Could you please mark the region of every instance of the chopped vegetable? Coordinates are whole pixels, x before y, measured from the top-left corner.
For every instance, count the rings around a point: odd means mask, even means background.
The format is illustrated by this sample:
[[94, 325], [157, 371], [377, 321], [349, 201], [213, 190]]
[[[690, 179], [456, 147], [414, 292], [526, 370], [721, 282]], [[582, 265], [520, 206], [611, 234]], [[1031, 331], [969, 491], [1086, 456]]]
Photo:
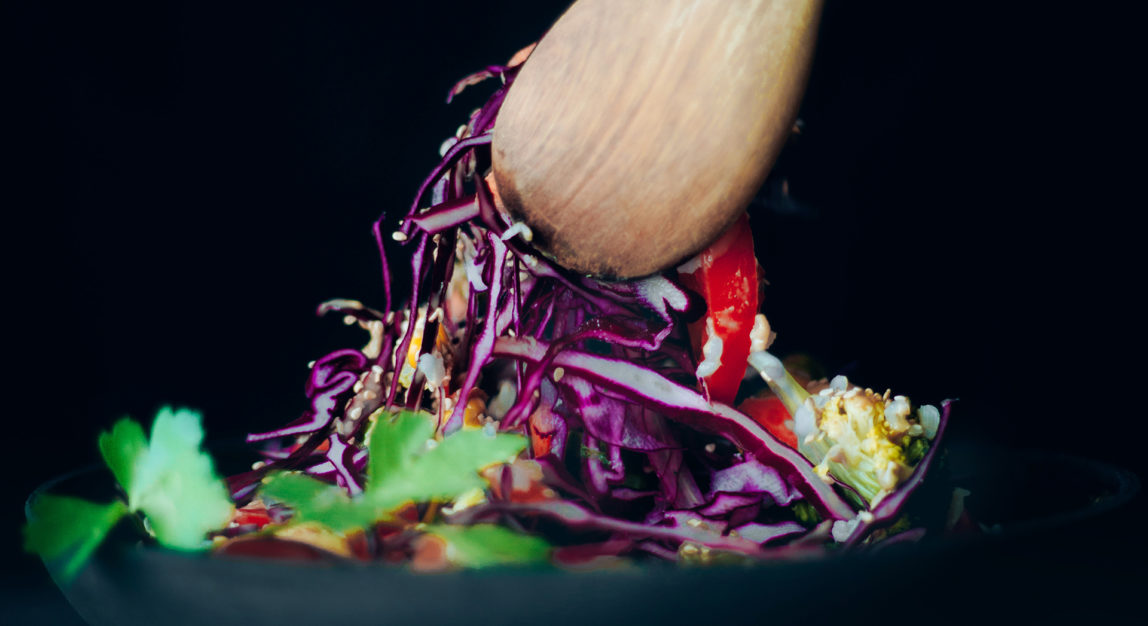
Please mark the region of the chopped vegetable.
[[792, 448], [798, 448], [797, 437], [793, 430], [794, 426], [793, 418], [786, 408], [781, 399], [776, 396], [752, 397], [745, 400], [738, 406], [738, 410], [748, 415], [755, 421], [761, 425], [772, 435], [783, 443]]
[[792, 406], [793, 428], [798, 450], [815, 465], [814, 471], [826, 482], [840, 481], [855, 491], [869, 507], [874, 507], [911, 474], [913, 464], [922, 457], [920, 451], [936, 434], [940, 414], [935, 407], [926, 405], [913, 412], [909, 400], [903, 396], [892, 397], [889, 390], [880, 396], [871, 390], [851, 386], [844, 376], [836, 376], [827, 388], [812, 396], [796, 383], [776, 358], [765, 352], [757, 352], [749, 359], [788, 409]]
[[707, 307], [704, 317], [688, 325], [694, 355], [699, 362], [695, 373], [707, 396], [713, 401], [732, 404], [746, 371], [746, 363], [751, 347], [751, 334], [758, 309], [758, 277], [753, 238], [747, 215], [743, 214], [722, 236], [691, 260], [678, 268], [678, 276], [684, 285], [700, 294]]

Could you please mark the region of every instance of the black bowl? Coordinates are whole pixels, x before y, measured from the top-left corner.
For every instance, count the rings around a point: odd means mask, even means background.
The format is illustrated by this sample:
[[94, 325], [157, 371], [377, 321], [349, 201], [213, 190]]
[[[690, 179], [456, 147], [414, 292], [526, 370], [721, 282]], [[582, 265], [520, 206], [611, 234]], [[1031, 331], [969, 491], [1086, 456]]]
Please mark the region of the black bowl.
[[[971, 490], [967, 506], [986, 532], [890, 546], [884, 550], [749, 567], [695, 568], [645, 565], [613, 570], [572, 572], [550, 569], [504, 569], [419, 575], [399, 566], [341, 561], [290, 561], [224, 556], [188, 555], [145, 545], [123, 524], [73, 582], [60, 588], [75, 610], [92, 625], [212, 624], [277, 625], [322, 624], [349, 626], [360, 624], [522, 624], [681, 623], [782, 623], [811, 620], [888, 618], [891, 610], [899, 621], [917, 621], [916, 613], [946, 622], [993, 590], [1010, 589], [998, 599], [1012, 599], [1026, 584], [1035, 589], [1031, 602], [1049, 592], [1040, 577], [1057, 575], [1031, 555], [1054, 543], [1061, 552], [1072, 531], [1128, 502], [1139, 488], [1134, 474], [1096, 461], [1048, 452], [952, 447], [945, 466], [951, 484]], [[105, 499], [113, 492], [109, 474], [95, 468], [63, 476], [31, 495], [48, 490]], [[1031, 617], [1033, 607], [1021, 607]]]

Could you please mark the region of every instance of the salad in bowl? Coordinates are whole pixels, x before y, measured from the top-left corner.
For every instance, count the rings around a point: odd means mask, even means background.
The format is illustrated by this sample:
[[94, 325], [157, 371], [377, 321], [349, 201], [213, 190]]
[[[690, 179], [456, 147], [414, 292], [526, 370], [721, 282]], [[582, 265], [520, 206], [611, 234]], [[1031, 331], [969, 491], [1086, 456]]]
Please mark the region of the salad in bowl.
[[[527, 50], [504, 66], [491, 66], [457, 83], [450, 95], [483, 82], [496, 85], [493, 95], [441, 147], [441, 161], [421, 184], [397, 231], [385, 232], [382, 216], [373, 226], [385, 289], [382, 303], [330, 300], [318, 309], [363, 330], [363, 343], [326, 354], [311, 363], [303, 414], [287, 424], [266, 424], [246, 438], [258, 460], [245, 472], [221, 477], [203, 444], [200, 414], [186, 409], [161, 409], [148, 432], [126, 417], [100, 436], [99, 449], [119, 486], [119, 497], [103, 503], [44, 492], [30, 501], [25, 547], [43, 556], [65, 582], [75, 577], [111, 528], [130, 518], [142, 539], [177, 551], [256, 556], [290, 544], [336, 559], [382, 563], [423, 571], [499, 566], [618, 567], [642, 560], [691, 564], [747, 563], [808, 558], [919, 539], [929, 529], [905, 507], [936, 464], [952, 403], [921, 404], [891, 390], [858, 387], [843, 376], [813, 379], [797, 360], [783, 361], [769, 351], [775, 332], [759, 310], [765, 282], [754, 253], [748, 214], [699, 254], [673, 269], [635, 280], [609, 280], [569, 272], [532, 247], [530, 228], [504, 211], [490, 171], [492, 128]], [[398, 246], [409, 255], [410, 292], [394, 293], [386, 249]], [[944, 527], [960, 523], [959, 496]]]

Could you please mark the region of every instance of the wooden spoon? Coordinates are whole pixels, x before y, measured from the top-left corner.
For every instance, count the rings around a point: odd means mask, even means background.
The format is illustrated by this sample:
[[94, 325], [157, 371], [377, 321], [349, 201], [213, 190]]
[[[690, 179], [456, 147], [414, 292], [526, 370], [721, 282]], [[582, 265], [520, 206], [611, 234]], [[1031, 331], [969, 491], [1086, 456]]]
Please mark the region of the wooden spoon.
[[579, 272], [619, 278], [644, 276], [668, 268], [703, 249], [741, 214], [764, 180], [794, 123], [811, 60], [822, 0], [579, 0], [560, 17], [523, 65], [502, 106], [492, 137], [494, 178], [504, 208], [531, 227], [535, 245], [565, 266]]

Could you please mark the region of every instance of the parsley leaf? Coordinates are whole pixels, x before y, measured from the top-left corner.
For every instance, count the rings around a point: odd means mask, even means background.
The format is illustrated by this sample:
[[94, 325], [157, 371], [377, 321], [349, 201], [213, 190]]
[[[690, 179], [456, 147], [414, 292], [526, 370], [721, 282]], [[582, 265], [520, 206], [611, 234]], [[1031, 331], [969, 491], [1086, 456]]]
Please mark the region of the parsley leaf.
[[429, 451], [415, 459], [408, 472], [372, 477], [378, 484], [376, 488], [402, 495], [412, 500], [419, 501], [452, 499], [476, 487], [485, 487], [486, 483], [476, 472], [487, 466], [510, 459], [525, 448], [525, 439], [519, 435], [503, 433], [489, 435], [481, 430], [461, 430], [445, 438]]
[[544, 540], [538, 537], [513, 531], [505, 527], [492, 524], [477, 524], [472, 526], [432, 525], [427, 527], [425, 532], [443, 538], [447, 543], [447, 557], [451, 562], [468, 567], [483, 567], [495, 565], [539, 563], [548, 561], [551, 546]]
[[427, 442], [434, 435], [435, 423], [427, 416], [409, 411], [403, 411], [392, 417], [380, 414], [374, 415], [374, 421], [367, 433], [368, 450], [369, 450], [367, 475], [371, 480], [380, 481], [386, 477], [405, 474], [418, 454], [426, 450]]
[[57, 575], [65, 584], [71, 581], [111, 529], [129, 511], [124, 503], [118, 500], [105, 504], [99, 504], [72, 497], [43, 494], [35, 497], [31, 505], [28, 522], [24, 529], [24, 547], [26, 551], [37, 553], [47, 561], [61, 559]]
[[102, 432], [99, 437], [98, 444], [103, 459], [119, 484], [125, 486], [133, 484], [134, 467], [136, 460], [145, 453], [148, 445], [146, 436], [140, 424], [134, 420], [125, 417], [117, 421], [110, 432]]
[[207, 547], [206, 533], [224, 527], [231, 518], [233, 507], [226, 485], [216, 474], [210, 456], [200, 450], [203, 432], [200, 413], [184, 409], [175, 410], [166, 407], [159, 411], [153, 424], [149, 443], [140, 424], [128, 418], [119, 419], [110, 432], [101, 433], [98, 443], [102, 457], [127, 496], [127, 500], [102, 504], [76, 498], [44, 494], [33, 500], [28, 522], [24, 529], [26, 551], [38, 554], [47, 561], [63, 559], [57, 574], [64, 583], [71, 581], [117, 521], [130, 512], [143, 512], [158, 542], [167, 547], [184, 550], [199, 550]]
[[206, 533], [224, 527], [232, 516], [233, 507], [226, 485], [215, 473], [211, 457], [199, 449], [204, 437], [200, 413], [185, 409], [174, 410], [165, 406], [158, 413], [152, 427], [150, 443], [146, 450], [136, 450], [130, 482], [123, 485], [128, 494], [129, 508], [145, 513], [158, 541], [167, 547], [185, 550], [203, 549]]
[[[294, 509], [293, 523], [319, 523], [339, 533], [369, 527], [376, 522], [392, 519], [400, 508], [409, 503], [452, 500], [476, 488], [486, 488], [486, 482], [477, 472], [490, 465], [511, 459], [525, 448], [526, 438], [513, 434], [490, 435], [478, 430], [458, 431], [440, 441], [434, 441], [435, 423], [429, 414], [402, 411], [392, 416], [381, 412], [373, 416], [373, 423], [367, 433], [368, 461], [366, 486], [362, 494], [350, 498], [343, 489], [298, 472], [280, 472], [265, 479], [260, 494], [264, 499], [277, 501]], [[447, 557], [456, 564], [468, 567], [545, 562], [549, 559], [550, 545], [543, 539], [491, 524], [456, 526], [440, 525], [425, 526], [424, 531], [447, 541]]]
[[301, 473], [279, 472], [267, 478], [260, 490], [260, 497], [288, 504], [294, 511], [293, 522], [316, 522], [338, 532], [344, 532], [368, 526], [379, 518], [382, 512], [369, 501], [363, 498], [350, 498], [342, 488], [321, 481]]
[[481, 431], [459, 431], [438, 442], [433, 441], [434, 421], [428, 414], [402, 411], [392, 417], [378, 412], [366, 437], [369, 453], [367, 483], [363, 494], [352, 499], [338, 488], [301, 474], [278, 473], [266, 479], [261, 495], [292, 507], [299, 521], [315, 521], [340, 531], [368, 526], [374, 522], [387, 519], [406, 503], [451, 500], [477, 487], [485, 487], [486, 483], [477, 472], [485, 467], [512, 458], [526, 447], [525, 437], [512, 434], [487, 435]]

